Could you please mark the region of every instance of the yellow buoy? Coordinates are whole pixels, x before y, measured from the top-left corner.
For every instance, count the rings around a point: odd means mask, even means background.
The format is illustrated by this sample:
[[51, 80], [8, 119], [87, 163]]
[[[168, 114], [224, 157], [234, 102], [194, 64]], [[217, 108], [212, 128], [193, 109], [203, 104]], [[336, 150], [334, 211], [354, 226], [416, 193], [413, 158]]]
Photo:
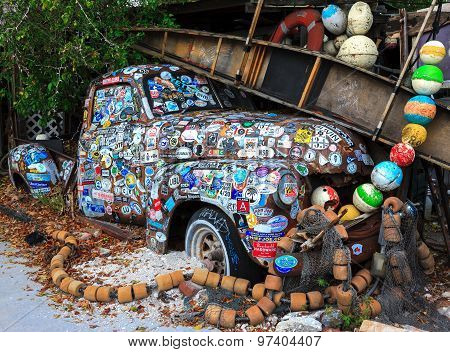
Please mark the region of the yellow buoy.
[[427, 133], [426, 129], [422, 126], [417, 124], [414, 124], [410, 123], [405, 126], [402, 131], [402, 142], [410, 145], [414, 148], [418, 148], [417, 147], [424, 143], [427, 137]]
[[341, 222], [353, 220], [361, 214], [360, 212], [354, 205], [350, 204], [349, 205], [345, 205], [340, 208], [338, 212], [338, 216], [339, 215], [345, 210], [347, 210], [347, 213], [341, 218]]

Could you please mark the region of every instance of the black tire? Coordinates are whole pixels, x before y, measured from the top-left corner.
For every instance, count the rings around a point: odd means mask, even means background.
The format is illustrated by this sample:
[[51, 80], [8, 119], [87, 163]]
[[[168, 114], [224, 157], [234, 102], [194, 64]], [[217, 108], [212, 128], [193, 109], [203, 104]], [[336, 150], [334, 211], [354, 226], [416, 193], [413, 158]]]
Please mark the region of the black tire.
[[[201, 260], [207, 259], [206, 254], [210, 254], [214, 251], [219, 250], [219, 257], [215, 264], [213, 271], [217, 272], [224, 275], [233, 276], [250, 280], [252, 283], [261, 282], [266, 274], [266, 269], [251, 260], [241, 241], [236, 228], [234, 224], [228, 216], [220, 210], [214, 207], [207, 206], [194, 213], [187, 226], [185, 241], [185, 245], [186, 253], [190, 256], [194, 256]], [[218, 261], [220, 261], [220, 248], [223, 253], [223, 269]], [[210, 246], [211, 238], [213, 238], [213, 246]]]

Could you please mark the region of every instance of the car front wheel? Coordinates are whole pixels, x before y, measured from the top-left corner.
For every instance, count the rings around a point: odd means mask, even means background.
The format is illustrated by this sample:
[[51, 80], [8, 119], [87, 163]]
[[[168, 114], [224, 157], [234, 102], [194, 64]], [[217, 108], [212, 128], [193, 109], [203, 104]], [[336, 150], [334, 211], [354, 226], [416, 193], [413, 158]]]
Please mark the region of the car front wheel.
[[223, 275], [230, 275], [247, 279], [255, 283], [261, 281], [266, 270], [251, 260], [242, 243], [239, 237], [235, 226], [225, 213], [213, 207], [204, 207], [196, 212], [191, 218], [188, 224], [185, 240], [185, 246], [187, 254], [195, 257], [202, 261], [207, 260], [214, 266], [213, 271]]

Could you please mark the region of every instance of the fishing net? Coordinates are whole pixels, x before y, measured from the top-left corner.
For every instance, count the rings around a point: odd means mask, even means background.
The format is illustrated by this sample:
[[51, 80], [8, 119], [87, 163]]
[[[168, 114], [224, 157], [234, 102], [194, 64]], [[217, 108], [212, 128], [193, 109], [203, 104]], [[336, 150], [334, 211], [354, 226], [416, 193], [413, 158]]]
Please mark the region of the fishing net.
[[[286, 293], [295, 292], [305, 292], [318, 289], [320, 286], [320, 279], [328, 280], [331, 276], [333, 268], [333, 257], [336, 249], [341, 249], [345, 251], [348, 265], [348, 271], [350, 274], [350, 252], [348, 248], [344, 246], [341, 238], [335, 229], [332, 227], [325, 232], [322, 239], [321, 250], [314, 250], [302, 252], [300, 257], [303, 262], [301, 275], [297, 277], [286, 277], [284, 285], [284, 289]], [[321, 211], [312, 208], [307, 210], [299, 226], [299, 230], [307, 233], [309, 237], [313, 237], [328, 227], [329, 221]], [[298, 242], [294, 248], [294, 252], [299, 251], [300, 244]], [[352, 279], [349, 276], [348, 280]]]
[[[390, 324], [394, 323], [410, 325], [426, 330], [448, 331], [450, 327], [449, 320], [438, 313], [435, 307], [424, 299], [426, 277], [418, 261], [417, 250], [419, 235], [417, 229], [417, 210], [411, 202], [407, 201], [400, 210], [401, 224], [397, 224], [399, 236], [398, 241], [386, 241], [385, 247], [386, 265], [386, 273], [381, 288], [381, 293], [377, 298], [382, 306], [382, 313], [379, 318], [383, 322]], [[394, 213], [389, 209], [384, 209], [382, 214], [392, 217]], [[382, 225], [381, 231], [387, 231]]]

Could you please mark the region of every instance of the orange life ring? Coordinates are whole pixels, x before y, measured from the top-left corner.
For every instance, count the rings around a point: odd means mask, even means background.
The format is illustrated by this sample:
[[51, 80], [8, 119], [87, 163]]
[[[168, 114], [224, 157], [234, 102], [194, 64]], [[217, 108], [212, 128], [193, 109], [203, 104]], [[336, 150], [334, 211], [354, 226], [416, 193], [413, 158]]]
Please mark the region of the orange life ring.
[[308, 33], [307, 48], [312, 51], [320, 51], [322, 47], [324, 35], [324, 27], [321, 21], [321, 13], [313, 9], [306, 9], [304, 10], [294, 11], [284, 18], [272, 35], [269, 41], [276, 43], [281, 43], [284, 38], [290, 33], [295, 31], [298, 26], [303, 26], [307, 28]]

